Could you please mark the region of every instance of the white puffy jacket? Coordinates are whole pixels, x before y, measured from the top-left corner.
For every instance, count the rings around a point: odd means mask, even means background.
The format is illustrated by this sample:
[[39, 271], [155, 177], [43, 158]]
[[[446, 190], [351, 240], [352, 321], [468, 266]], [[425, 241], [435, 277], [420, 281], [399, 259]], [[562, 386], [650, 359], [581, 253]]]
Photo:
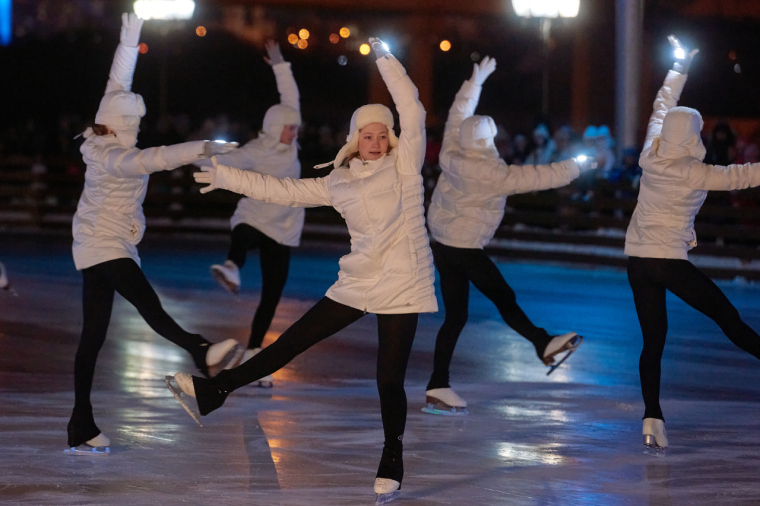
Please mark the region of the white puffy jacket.
[[694, 228], [694, 219], [704, 201], [709, 190], [732, 190], [760, 186], [760, 164], [718, 166], [706, 164], [700, 159], [689, 156], [667, 158], [658, 153], [658, 141], [666, 113], [676, 105], [688, 76], [670, 70], [655, 99], [653, 112], [650, 118], [646, 139], [639, 163], [643, 170], [637, 205], [632, 216], [626, 235], [625, 254], [638, 257], [677, 259], [687, 259], [688, 250], [698, 245]]
[[[291, 246], [299, 246], [304, 220], [304, 209], [284, 206], [244, 197], [238, 202], [236, 210], [231, 219], [231, 229], [242, 223], [255, 228], [280, 244]], [[230, 153], [216, 157], [219, 163], [240, 169], [283, 178], [300, 178], [301, 170], [295, 139], [291, 145], [270, 142], [263, 133], [259, 137], [250, 141], [240, 148]], [[298, 89], [288, 61], [272, 66], [274, 72], [282, 104], [289, 106], [300, 112]], [[195, 164], [202, 166], [211, 166], [209, 159]]]
[[346, 220], [351, 238], [351, 252], [340, 259], [339, 279], [326, 293], [327, 297], [342, 304], [371, 313], [395, 314], [437, 311], [432, 256], [425, 228], [422, 178], [420, 173], [425, 151], [425, 111], [418, 99], [418, 92], [402, 66], [393, 56], [387, 55], [376, 62], [399, 113], [401, 131], [398, 147], [378, 160], [366, 163], [355, 157], [346, 167], [335, 168], [327, 177], [315, 179], [282, 179], [218, 165], [214, 184], [218, 187], [244, 194], [252, 198], [278, 204], [298, 207], [333, 206]]
[[[73, 221], [73, 258], [78, 271], [106, 261], [122, 258], [131, 258], [140, 264], [136, 246], [142, 238], [146, 226], [142, 206], [146, 192], [149, 174], [156, 171], [173, 169], [196, 161], [203, 156], [204, 141], [145, 149], [125, 148], [114, 135], [110, 134], [104, 136], [90, 135], [80, 148], [86, 167], [85, 184]], [[109, 77], [106, 93], [117, 90], [130, 90], [138, 49], [120, 45], [117, 50]]]
[[484, 152], [462, 149], [459, 138], [459, 129], [462, 121], [474, 114], [482, 87], [466, 80], [457, 94], [448, 116], [439, 160], [442, 171], [433, 195], [428, 214], [428, 221], [432, 237], [437, 241], [448, 246], [462, 248], [481, 249], [491, 240], [503, 217], [506, 199], [510, 195], [565, 186], [579, 175], [579, 167], [572, 159], [547, 165], [509, 165], [498, 157]]

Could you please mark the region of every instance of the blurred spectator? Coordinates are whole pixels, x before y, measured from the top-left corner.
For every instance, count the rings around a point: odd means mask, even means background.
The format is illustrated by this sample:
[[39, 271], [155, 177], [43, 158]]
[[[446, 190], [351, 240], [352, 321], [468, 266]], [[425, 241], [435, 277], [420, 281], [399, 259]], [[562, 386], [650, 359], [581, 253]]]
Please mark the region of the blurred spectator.
[[[640, 178], [641, 178], [642, 170], [638, 163], [640, 152], [635, 148], [629, 147], [623, 150], [621, 164], [610, 172], [608, 179], [611, 183], [619, 183], [623, 184], [627, 187], [634, 190], [638, 189]], [[634, 196], [634, 193], [628, 193], [619, 196], [629, 197]]]
[[505, 159], [509, 164], [524, 165], [529, 155], [528, 146], [528, 141], [526, 136], [522, 134], [516, 134], [513, 140], [511, 154], [511, 159]]
[[549, 164], [555, 149], [555, 144], [551, 138], [547, 126], [543, 124], [539, 124], [533, 132], [533, 139], [534, 147], [525, 161], [526, 164], [537, 165]]
[[719, 122], [714, 127], [709, 139], [707, 146], [707, 152], [704, 162], [715, 165], [729, 165], [733, 163], [736, 157], [736, 144], [737, 138], [730, 126], [725, 122]]
[[574, 134], [571, 128], [567, 125], [563, 125], [556, 130], [553, 137], [555, 148], [549, 161], [553, 163], [573, 158], [577, 153], [579, 148], [574, 139]]

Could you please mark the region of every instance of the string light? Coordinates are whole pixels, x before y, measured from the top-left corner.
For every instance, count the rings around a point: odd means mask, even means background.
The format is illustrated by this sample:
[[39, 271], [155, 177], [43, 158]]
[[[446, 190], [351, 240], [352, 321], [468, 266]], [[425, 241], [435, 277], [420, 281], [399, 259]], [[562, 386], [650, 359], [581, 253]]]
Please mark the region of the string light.
[[363, 55], [368, 55], [370, 52], [370, 46], [367, 44], [362, 44], [359, 49], [360, 53]]
[[149, 49], [147, 44], [143, 43], [141, 43], [138, 45], [139, 49], [139, 53], [143, 54], [147, 53]]
[[206, 28], [202, 26], [198, 26], [196, 29], [196, 34], [201, 37], [205, 36], [207, 32]]
[[308, 45], [308, 41], [305, 39], [299, 39], [297, 43], [298, 48], [303, 49], [305, 49]]
[[295, 34], [290, 34], [288, 37], [288, 42], [291, 44], [295, 45], [299, 41], [299, 37]]
[[310, 34], [308, 30], [306, 29], [301, 29], [298, 34], [300, 38], [305, 40], [309, 38]]
[[340, 36], [343, 38], [347, 38], [349, 37], [351, 33], [349, 29], [346, 27], [342, 27], [339, 31]]
[[333, 33], [329, 36], [330, 43], [336, 44], [339, 42], [340, 38], [339, 34]]
[[440, 49], [445, 52], [449, 51], [451, 48], [451, 44], [448, 40], [444, 40], [440, 42]]

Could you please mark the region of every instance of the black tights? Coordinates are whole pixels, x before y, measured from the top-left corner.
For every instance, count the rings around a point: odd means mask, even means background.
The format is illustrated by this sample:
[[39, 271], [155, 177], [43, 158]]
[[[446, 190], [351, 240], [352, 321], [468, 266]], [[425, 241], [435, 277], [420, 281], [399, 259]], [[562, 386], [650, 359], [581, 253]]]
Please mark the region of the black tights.
[[[273, 343], [249, 360], [234, 369], [223, 371], [211, 380], [203, 381], [195, 377], [196, 394], [201, 414], [206, 414], [221, 406], [229, 392], [273, 373], [280, 369], [305, 350], [341, 330], [362, 317], [366, 313], [324, 297]], [[407, 402], [404, 386], [405, 374], [418, 321], [418, 313], [405, 314], [377, 314], [378, 326], [377, 385], [379, 393], [386, 448], [400, 452], [407, 414]]]
[[260, 301], [252, 322], [248, 349], [260, 348], [273, 319], [278, 304], [288, 277], [290, 258], [290, 247], [278, 243], [255, 228], [245, 224], [239, 224], [232, 230], [231, 243], [227, 258], [241, 268], [245, 265], [247, 252], [252, 249], [259, 248], [262, 284]]
[[670, 291], [689, 305], [714, 321], [735, 345], [760, 359], [760, 336], [742, 320], [737, 310], [714, 282], [687, 260], [630, 257], [628, 263], [628, 275], [642, 332], [644, 344], [639, 365], [642, 393], [645, 404], [644, 418], [656, 418], [664, 420], [659, 401], [661, 370], [661, 359], [665, 344], [668, 326], [666, 304], [666, 290]]
[[82, 270], [83, 280], [83, 324], [82, 333], [75, 360], [75, 404], [68, 427], [69, 446], [78, 446], [98, 435], [100, 431], [95, 424], [90, 399], [92, 385], [98, 354], [105, 340], [111, 316], [115, 291], [134, 306], [153, 330], [175, 344], [190, 352], [198, 366], [205, 372], [205, 356], [209, 342], [199, 335], [191, 334], [183, 330], [164, 310], [157, 295], [134, 260], [125, 258], [104, 262]]
[[440, 243], [432, 243], [432, 248], [435, 265], [438, 270], [443, 301], [445, 309], [445, 320], [437, 335], [434, 358], [434, 369], [427, 387], [429, 389], [449, 387], [449, 367], [458, 338], [468, 319], [469, 283], [473, 285], [495, 304], [505, 322], [515, 331], [533, 344], [539, 357], [542, 357], [545, 348], [551, 338], [545, 330], [534, 325], [517, 304], [515, 293], [507, 283], [496, 266], [482, 249], [469, 249], [447, 246]]

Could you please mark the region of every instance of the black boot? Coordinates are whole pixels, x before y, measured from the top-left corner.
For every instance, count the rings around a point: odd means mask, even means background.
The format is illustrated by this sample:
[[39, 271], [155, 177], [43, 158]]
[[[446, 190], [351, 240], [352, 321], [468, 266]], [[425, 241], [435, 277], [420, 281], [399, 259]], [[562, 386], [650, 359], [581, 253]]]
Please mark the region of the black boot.
[[200, 414], [204, 416], [222, 406], [230, 392], [220, 385], [219, 377], [226, 371], [222, 371], [218, 376], [213, 379], [209, 379], [193, 376], [193, 383], [196, 399]]
[[401, 444], [392, 449], [386, 445], [383, 449], [381, 460], [377, 472], [376, 478], [382, 478], [391, 479], [401, 483], [403, 479], [404, 470], [403, 466], [402, 449]]
[[77, 447], [98, 436], [101, 432], [95, 423], [91, 406], [83, 407], [75, 407], [67, 426], [68, 440], [69, 447]]

